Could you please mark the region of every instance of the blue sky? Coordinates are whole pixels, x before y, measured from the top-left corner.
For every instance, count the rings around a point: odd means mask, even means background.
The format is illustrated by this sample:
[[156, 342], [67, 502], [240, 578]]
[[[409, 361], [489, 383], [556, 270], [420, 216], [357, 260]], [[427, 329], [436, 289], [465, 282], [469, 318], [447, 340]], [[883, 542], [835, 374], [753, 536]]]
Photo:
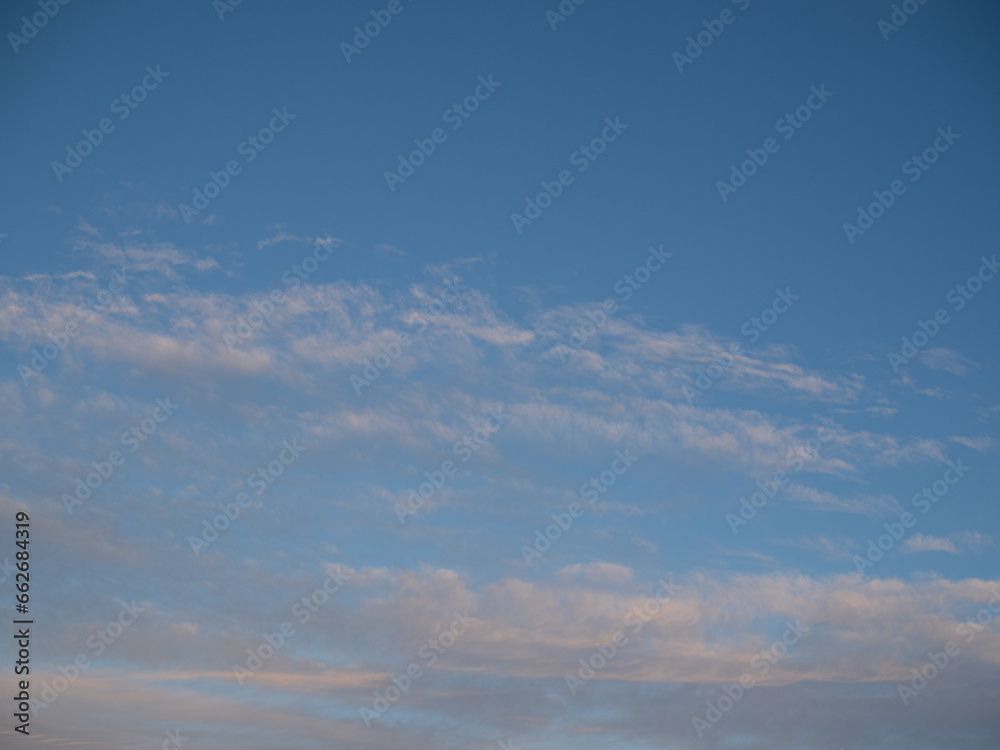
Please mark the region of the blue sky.
[[[0, 12], [3, 147], [0, 158], [0, 400], [3, 418], [0, 560], [15, 561], [14, 514], [31, 514], [32, 734], [56, 747], [357, 748], [825, 748], [996, 747], [1000, 589], [997, 529], [997, 320], [998, 10], [985, 3], [910, 0], [906, 22], [892, 28], [893, 4], [850, 2], [805, 7], [787, 2], [599, 3], [525, 3], [240, 3], [135, 3], [112, 9], [70, 1], [31, 35], [40, 4], [16, 1]], [[951, 642], [954, 654], [922, 688], [911, 678]], [[14, 574], [3, 568], [0, 609], [14, 617]], [[379, 34], [350, 56], [356, 28], [381, 20]], [[27, 745], [5, 708], [4, 746]]]

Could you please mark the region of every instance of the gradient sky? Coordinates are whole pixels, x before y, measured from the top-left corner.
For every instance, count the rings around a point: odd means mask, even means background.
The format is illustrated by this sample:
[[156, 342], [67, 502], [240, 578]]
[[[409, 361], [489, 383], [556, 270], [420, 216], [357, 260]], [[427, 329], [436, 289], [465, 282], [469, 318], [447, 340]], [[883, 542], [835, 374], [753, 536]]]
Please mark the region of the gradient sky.
[[[67, 3], [29, 39], [21, 30], [40, 4], [13, 0], [2, 9], [0, 148], [0, 561], [15, 562], [14, 513], [31, 514], [32, 697], [59, 696], [32, 714], [29, 739], [15, 733], [10, 701], [0, 710], [3, 747], [280, 749], [695, 748], [821, 750], [1000, 748], [1000, 593], [997, 496], [1000, 411], [997, 260], [999, 8], [986, 2], [927, 0], [893, 30], [891, 2], [790, 3], [758, 0], [606, 3], [533, 3], [189, 2]], [[286, 621], [296, 630], [251, 676], [233, 674]], [[621, 630], [628, 639], [581, 687], [566, 682]], [[921, 691], [900, 690], [951, 640], [959, 649]], [[412, 664], [423, 670], [376, 720], [362, 716]], [[563, 172], [562, 189], [529, 225], [511, 219]], [[400, 183], [385, 177], [417, 143], [435, 150]], [[192, 217], [181, 208], [229, 165], [225, 187]], [[343, 50], [373, 15], [392, 20], [348, 61]], [[741, 503], [782, 471], [788, 481], [740, 520]], [[15, 645], [0, 638], [3, 694], [13, 694]], [[193, 541], [223, 510], [240, 515], [204, 547]], [[14, 617], [14, 574], [0, 569], [0, 613]], [[87, 134], [98, 143], [70, 172], [56, 166]], [[844, 230], [881, 195], [885, 207], [862, 234]], [[761, 163], [733, 193], [718, 187], [755, 154]], [[745, 674], [755, 681], [712, 722], [712, 710]], [[720, 34], [679, 70], [676, 55], [715, 28]], [[412, 490], [437, 477], [440, 483], [412, 513], [401, 512]], [[109, 475], [83, 499], [76, 487], [107, 461]], [[761, 656], [783, 637], [794, 642], [762, 674]], [[301, 599], [339, 578], [324, 603], [302, 610]], [[256, 150], [247, 140], [272, 123], [283, 128]], [[549, 527], [554, 540], [541, 557], [525, 553]], [[81, 653], [89, 662], [71, 682], [60, 677]], [[450, 628], [455, 643], [427, 651]], [[452, 109], [478, 92], [474, 112]]]

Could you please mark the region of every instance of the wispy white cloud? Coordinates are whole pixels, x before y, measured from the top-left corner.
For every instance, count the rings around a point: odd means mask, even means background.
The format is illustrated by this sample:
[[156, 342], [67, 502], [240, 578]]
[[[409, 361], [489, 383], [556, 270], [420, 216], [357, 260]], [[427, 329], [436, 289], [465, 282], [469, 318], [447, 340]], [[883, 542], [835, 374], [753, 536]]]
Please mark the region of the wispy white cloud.
[[391, 245], [382, 243], [375, 246], [375, 252], [382, 255], [398, 257], [403, 258], [408, 256], [408, 254]]
[[850, 560], [853, 556], [853, 551], [857, 546], [856, 542], [848, 537], [841, 537], [835, 542], [823, 534], [815, 537], [804, 537], [797, 540], [784, 541], [783, 544], [817, 553], [826, 560]]
[[257, 246], [259, 250], [282, 242], [300, 242], [313, 245], [320, 246], [330, 245], [343, 242], [343, 240], [328, 235], [318, 236], [301, 236], [280, 230], [279, 232], [258, 241]]
[[979, 364], [950, 349], [942, 347], [933, 347], [922, 351], [918, 357], [918, 361], [933, 370], [948, 372], [962, 377], [972, 371], [979, 369]]
[[1000, 452], [1000, 445], [996, 439], [990, 436], [966, 437], [968, 436], [949, 436], [948, 440], [985, 454]]
[[784, 496], [791, 500], [801, 502], [810, 507], [822, 510], [845, 512], [869, 516], [880, 516], [890, 513], [898, 513], [900, 509], [899, 501], [887, 495], [869, 496], [858, 496], [847, 498], [842, 498], [830, 492], [821, 491], [814, 488], [799, 484], [792, 484], [787, 489]]
[[917, 533], [904, 540], [901, 546], [901, 551], [906, 552], [941, 551], [955, 554], [959, 554], [953, 542], [949, 538], [936, 537], [919, 533]]
[[965, 531], [951, 534], [947, 537], [938, 537], [917, 533], [905, 540], [901, 546], [901, 551], [909, 553], [932, 551], [941, 551], [959, 555], [969, 552], [980, 552], [993, 545], [993, 540], [991, 536], [976, 532]]
[[920, 395], [938, 399], [948, 399], [954, 397], [954, 393], [948, 390], [939, 387], [925, 388], [918, 385], [917, 380], [909, 373], [903, 373], [901, 377], [892, 381], [894, 383], [910, 389]]

